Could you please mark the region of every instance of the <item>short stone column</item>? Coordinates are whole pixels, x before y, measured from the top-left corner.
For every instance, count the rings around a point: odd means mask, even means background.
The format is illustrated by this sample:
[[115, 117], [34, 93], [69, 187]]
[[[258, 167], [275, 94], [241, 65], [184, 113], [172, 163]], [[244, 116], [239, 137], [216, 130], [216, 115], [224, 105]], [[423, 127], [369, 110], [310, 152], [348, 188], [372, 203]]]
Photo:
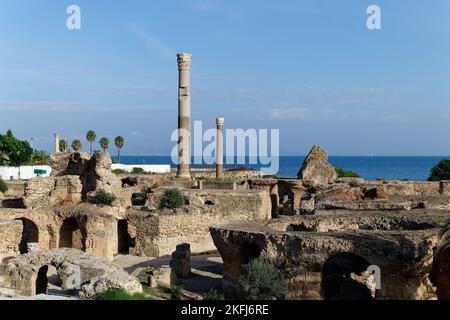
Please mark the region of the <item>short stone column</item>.
[[59, 151], [59, 149], [60, 137], [58, 133], [55, 133], [54, 136], [54, 153], [58, 153]]
[[187, 53], [181, 53], [177, 55], [179, 75], [178, 102], [178, 165], [177, 178], [190, 178], [190, 164], [191, 158], [190, 149], [191, 135], [190, 137], [191, 123], [190, 98], [190, 81], [191, 59], [192, 55]]
[[216, 161], [216, 177], [219, 181], [224, 179], [223, 164], [223, 136], [224, 118], [220, 117], [216, 119], [217, 129], [217, 134]]
[[190, 248], [190, 244], [183, 244], [177, 245], [176, 250], [172, 254], [172, 258], [170, 262], [170, 266], [173, 272], [177, 278], [187, 278], [191, 275], [191, 270], [190, 257], [191, 253]]

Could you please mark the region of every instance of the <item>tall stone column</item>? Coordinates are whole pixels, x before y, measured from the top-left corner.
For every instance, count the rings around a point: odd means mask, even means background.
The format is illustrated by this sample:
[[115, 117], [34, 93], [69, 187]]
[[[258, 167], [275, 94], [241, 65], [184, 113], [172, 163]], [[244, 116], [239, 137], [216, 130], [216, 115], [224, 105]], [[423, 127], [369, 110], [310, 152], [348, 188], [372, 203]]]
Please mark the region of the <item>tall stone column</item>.
[[191, 116], [190, 107], [190, 81], [191, 59], [192, 55], [187, 53], [177, 54], [177, 58], [179, 74], [178, 105], [178, 110], [179, 114], [178, 119], [178, 151], [179, 161], [177, 175], [178, 178], [190, 178], [190, 166], [191, 158], [190, 147], [191, 137], [190, 133], [191, 125], [190, 114]]
[[223, 164], [223, 136], [224, 118], [220, 117], [216, 119], [217, 129], [217, 137], [216, 142], [217, 140], [216, 155], [216, 177], [219, 181], [224, 179]]
[[58, 153], [59, 151], [59, 147], [60, 137], [58, 133], [55, 133], [54, 136], [54, 153]]

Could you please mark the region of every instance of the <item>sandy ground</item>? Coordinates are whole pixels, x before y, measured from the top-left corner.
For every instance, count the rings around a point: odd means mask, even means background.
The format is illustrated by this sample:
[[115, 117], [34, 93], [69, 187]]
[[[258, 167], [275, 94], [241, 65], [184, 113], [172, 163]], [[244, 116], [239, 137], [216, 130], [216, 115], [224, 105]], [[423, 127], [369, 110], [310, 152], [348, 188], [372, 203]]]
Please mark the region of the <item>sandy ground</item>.
[[[222, 285], [223, 262], [220, 255], [216, 254], [208, 254], [206, 255], [192, 255], [191, 260], [192, 276], [187, 279], [180, 279], [182, 285], [185, 290], [193, 294], [202, 294], [207, 292], [211, 289], [221, 289]], [[148, 267], [169, 266], [170, 257], [152, 258], [131, 256], [129, 255], [119, 255], [115, 257], [115, 262], [129, 273], [132, 275], [136, 276]]]

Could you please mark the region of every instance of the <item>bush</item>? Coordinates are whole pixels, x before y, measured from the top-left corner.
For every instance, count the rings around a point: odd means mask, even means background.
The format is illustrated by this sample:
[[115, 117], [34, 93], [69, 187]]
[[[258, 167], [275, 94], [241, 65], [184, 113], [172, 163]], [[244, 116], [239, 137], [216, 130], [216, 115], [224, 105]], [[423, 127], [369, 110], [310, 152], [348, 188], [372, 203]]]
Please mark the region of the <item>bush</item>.
[[135, 167], [132, 169], [132, 173], [136, 174], [140, 174], [145, 172], [143, 168]]
[[433, 181], [450, 180], [450, 159], [446, 159], [442, 160], [435, 166], [431, 169], [431, 173], [428, 179], [428, 181]]
[[149, 297], [144, 294], [140, 293], [132, 294], [132, 295], [122, 289], [111, 289], [106, 292], [95, 297], [95, 300], [154, 300], [153, 298]]
[[169, 290], [170, 296], [170, 300], [181, 300], [182, 296], [181, 290], [182, 292], [182, 286], [180, 285], [172, 285]]
[[349, 183], [349, 186], [352, 188], [357, 188], [361, 186], [357, 183], [358, 182], [353, 181]]
[[211, 290], [204, 294], [203, 299], [204, 300], [209, 300], [214, 301], [221, 300], [225, 300], [224, 295], [215, 289], [211, 289]]
[[0, 192], [4, 193], [8, 191], [8, 187], [6, 183], [0, 178]]
[[278, 270], [270, 263], [263, 258], [260, 257], [251, 261], [249, 264], [243, 266], [239, 282], [244, 299], [249, 300], [262, 300], [283, 299], [286, 288], [286, 284]]
[[111, 194], [106, 192], [107, 191], [99, 190], [101, 191], [97, 191], [94, 196], [90, 199], [90, 202], [94, 204], [105, 205], [112, 205], [112, 204], [116, 199], [116, 197], [115, 196]]
[[118, 174], [122, 174], [126, 172], [122, 169], [115, 169], [111, 171], [113, 172], [111, 173]]
[[360, 178], [359, 174], [353, 171], [346, 171], [341, 168], [337, 167], [336, 166], [335, 170], [338, 175], [338, 178]]
[[181, 192], [177, 189], [169, 189], [164, 192], [159, 202], [159, 206], [161, 209], [164, 208], [172, 208], [170, 209], [178, 208], [182, 207], [184, 205], [185, 201], [184, 197]]

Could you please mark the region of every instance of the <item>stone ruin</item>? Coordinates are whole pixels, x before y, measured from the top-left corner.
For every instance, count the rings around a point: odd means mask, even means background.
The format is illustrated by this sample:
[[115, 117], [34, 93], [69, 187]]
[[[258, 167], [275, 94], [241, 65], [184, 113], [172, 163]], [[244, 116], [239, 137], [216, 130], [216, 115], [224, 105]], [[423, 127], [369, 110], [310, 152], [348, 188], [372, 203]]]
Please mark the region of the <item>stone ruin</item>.
[[[297, 180], [252, 179], [245, 182], [248, 188], [255, 190], [266, 190], [272, 198], [272, 220], [260, 221], [239, 221], [216, 225], [209, 230], [224, 262], [223, 287], [228, 298], [241, 298], [239, 279], [242, 266], [254, 258], [262, 256], [280, 270], [288, 284], [287, 299], [362, 300], [381, 299], [450, 300], [450, 195], [448, 182], [381, 181], [366, 181], [360, 178], [348, 178], [338, 179], [332, 166], [328, 162], [326, 153], [316, 145], [304, 162]], [[373, 271], [380, 267], [381, 277], [381, 288], [373, 286]]]
[[[189, 243], [189, 252], [198, 253], [216, 250], [208, 229], [216, 223], [225, 223], [235, 220], [262, 220], [271, 218], [271, 202], [269, 194], [264, 190], [224, 190], [198, 189], [196, 180], [176, 179], [173, 174], [144, 174], [122, 173], [116, 174], [111, 171], [111, 157], [105, 153], [96, 153], [91, 157], [83, 153], [71, 152], [52, 154], [52, 173], [50, 177], [38, 177], [26, 182], [23, 194], [16, 194], [1, 200], [0, 214], [0, 266], [7, 268], [2, 271], [11, 281], [3, 281], [14, 287], [18, 294], [31, 295], [39, 292], [31, 284], [36, 282], [36, 276], [44, 265], [50, 264], [59, 268], [56, 262], [48, 260], [55, 255], [60, 259], [67, 254], [72, 258], [78, 255], [83, 259], [100, 257], [112, 262], [116, 254], [155, 257], [170, 255], [177, 246], [184, 243]], [[179, 209], [159, 209], [159, 200], [165, 190], [172, 188], [180, 189], [186, 203]], [[114, 195], [116, 199], [111, 206], [90, 204], [90, 198], [101, 190]], [[93, 289], [87, 285], [81, 289], [81, 294], [88, 297], [90, 290], [98, 293], [97, 287], [109, 287], [105, 283], [113, 274], [108, 273], [95, 284]], [[51, 261], [29, 269], [25, 264], [26, 259]], [[180, 256], [179, 262], [180, 278], [184, 277], [187, 268]], [[12, 272], [12, 262], [18, 269], [17, 273]], [[66, 251], [66, 247], [77, 251]], [[19, 279], [25, 274], [27, 279]], [[237, 175], [243, 174], [240, 170]]]
[[[53, 175], [48, 178], [35, 178], [26, 183], [23, 197], [16, 199], [4, 199], [0, 208], [0, 261], [5, 279], [18, 280], [18, 291], [24, 293], [44, 263], [30, 271], [21, 262], [31, 257], [35, 261], [68, 254], [111, 260], [118, 254], [159, 257], [173, 254], [171, 266], [156, 271], [151, 285], [163, 282], [169, 285], [189, 276], [189, 255], [218, 250], [224, 263], [223, 283], [226, 297], [240, 297], [239, 278], [241, 267], [255, 257], [263, 256], [281, 270], [283, 276], [288, 282], [287, 299], [450, 299], [450, 255], [447, 226], [450, 216], [450, 185], [446, 182], [382, 181], [366, 181], [360, 178], [337, 178], [334, 168], [328, 163], [326, 152], [315, 145], [299, 172], [300, 179], [272, 179], [236, 171], [231, 189], [208, 182], [199, 190], [196, 173], [192, 179], [177, 179], [174, 174], [155, 174], [111, 173], [111, 157], [99, 152], [91, 158], [84, 154], [64, 153], [53, 155]], [[159, 198], [169, 188], [177, 188], [183, 193], [185, 205], [177, 209], [159, 208]], [[89, 204], [90, 197], [100, 189], [116, 195], [117, 200], [110, 206]], [[369, 267], [375, 265], [381, 269], [382, 289], [368, 288], [366, 284], [373, 280]], [[94, 280], [86, 282], [81, 294], [87, 296], [100, 290], [90, 288]], [[108, 287], [105, 275], [97, 287]], [[9, 268], [13, 265], [25, 270], [15, 273]], [[29, 274], [22, 286], [19, 275]]]
[[48, 280], [47, 274], [49, 266], [55, 266], [60, 287], [64, 291], [76, 291], [80, 297], [87, 298], [91, 298], [103, 293], [111, 289], [122, 289], [132, 294], [142, 292], [142, 287], [139, 281], [135, 278], [131, 276], [121, 268], [104, 258], [89, 255], [81, 251], [74, 249], [55, 249], [57, 250], [39, 251], [34, 251], [9, 260], [6, 264], [0, 266], [0, 278], [4, 286], [15, 289], [15, 295], [24, 296], [31, 296], [39, 294], [47, 294]]

